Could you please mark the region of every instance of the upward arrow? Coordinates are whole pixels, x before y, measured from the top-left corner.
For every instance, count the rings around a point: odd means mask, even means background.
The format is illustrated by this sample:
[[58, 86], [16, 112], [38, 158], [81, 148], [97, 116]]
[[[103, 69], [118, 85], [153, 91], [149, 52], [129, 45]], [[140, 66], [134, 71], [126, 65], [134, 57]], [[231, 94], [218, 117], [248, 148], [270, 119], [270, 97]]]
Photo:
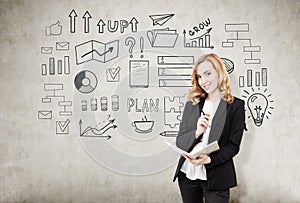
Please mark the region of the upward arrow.
[[76, 20], [77, 14], [74, 9], [70, 12], [69, 16], [70, 20], [70, 31], [71, 33], [75, 33]]
[[134, 17], [133, 17], [130, 22], [131, 26], [131, 27], [132, 32], [137, 32], [137, 26], [138, 22], [136, 18]]
[[101, 18], [97, 24], [98, 28], [98, 32], [101, 33], [105, 32], [104, 31], [104, 26], [106, 25], [102, 19]]
[[84, 22], [84, 31], [85, 33], [89, 33], [89, 19], [92, 18], [89, 12], [87, 10], [83, 16]]
[[185, 28], [183, 32], [184, 38], [184, 47], [186, 47], [186, 32]]
[[203, 34], [200, 36], [193, 38], [190, 39], [192, 40], [203, 37], [205, 35], [209, 34], [211, 32], [212, 28], [208, 28], [210, 29], [206, 29], [208, 30]]

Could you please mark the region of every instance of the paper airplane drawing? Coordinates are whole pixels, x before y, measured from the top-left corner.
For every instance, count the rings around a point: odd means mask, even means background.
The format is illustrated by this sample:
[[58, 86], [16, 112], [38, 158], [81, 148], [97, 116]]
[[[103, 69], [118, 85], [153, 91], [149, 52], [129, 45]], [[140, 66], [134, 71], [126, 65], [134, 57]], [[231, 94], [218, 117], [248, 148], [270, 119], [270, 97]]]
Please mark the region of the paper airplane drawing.
[[176, 14], [161, 14], [159, 15], [149, 15], [149, 16], [152, 20], [153, 21], [153, 25], [158, 25], [162, 26], [163, 25], [175, 15]]

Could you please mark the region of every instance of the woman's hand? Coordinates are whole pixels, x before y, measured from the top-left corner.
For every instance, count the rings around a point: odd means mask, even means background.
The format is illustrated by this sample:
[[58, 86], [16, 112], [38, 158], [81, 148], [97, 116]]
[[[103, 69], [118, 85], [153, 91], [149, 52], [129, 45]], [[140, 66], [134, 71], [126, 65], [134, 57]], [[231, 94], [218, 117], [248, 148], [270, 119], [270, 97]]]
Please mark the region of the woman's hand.
[[209, 126], [210, 114], [202, 114], [198, 120], [197, 123], [196, 135], [195, 133], [196, 140], [201, 134], [205, 133], [204, 132], [207, 128]]
[[186, 160], [187, 160], [195, 166], [203, 165], [206, 164], [211, 163], [211, 159], [208, 155], [202, 154], [198, 157], [196, 159], [192, 159], [188, 156], [184, 154], [181, 156], [184, 156]]

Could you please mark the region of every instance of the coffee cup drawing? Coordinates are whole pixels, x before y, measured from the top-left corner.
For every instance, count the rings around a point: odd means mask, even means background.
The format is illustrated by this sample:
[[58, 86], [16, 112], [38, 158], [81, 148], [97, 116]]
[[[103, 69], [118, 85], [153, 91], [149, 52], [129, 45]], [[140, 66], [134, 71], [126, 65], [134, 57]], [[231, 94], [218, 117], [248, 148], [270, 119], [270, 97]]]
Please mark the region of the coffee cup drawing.
[[147, 133], [151, 132], [154, 125], [154, 121], [151, 121], [147, 120], [146, 116], [141, 120], [133, 121], [132, 124], [133, 127], [135, 127], [135, 131], [139, 133]]

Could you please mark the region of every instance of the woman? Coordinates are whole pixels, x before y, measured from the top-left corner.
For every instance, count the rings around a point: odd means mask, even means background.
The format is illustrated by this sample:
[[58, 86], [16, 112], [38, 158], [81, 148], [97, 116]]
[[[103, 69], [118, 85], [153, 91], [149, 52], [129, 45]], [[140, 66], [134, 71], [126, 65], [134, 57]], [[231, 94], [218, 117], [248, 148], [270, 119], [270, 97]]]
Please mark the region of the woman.
[[192, 203], [203, 202], [203, 198], [206, 203], [210, 203], [229, 202], [229, 188], [237, 186], [235, 170], [233, 161], [233, 157], [238, 153], [245, 124], [245, 120], [244, 101], [232, 96], [229, 84], [229, 78], [222, 60], [214, 53], [204, 55], [197, 60], [193, 68], [191, 81], [193, 86], [188, 93], [188, 100], [185, 106], [178, 135], [176, 139], [176, 145], [183, 150], [190, 152], [195, 152], [201, 150], [210, 143], [217, 140], [219, 145], [220, 149], [208, 155], [203, 154], [194, 160], [184, 155], [180, 158], [174, 179], [178, 178], [179, 186], [182, 198], [184, 203]]

